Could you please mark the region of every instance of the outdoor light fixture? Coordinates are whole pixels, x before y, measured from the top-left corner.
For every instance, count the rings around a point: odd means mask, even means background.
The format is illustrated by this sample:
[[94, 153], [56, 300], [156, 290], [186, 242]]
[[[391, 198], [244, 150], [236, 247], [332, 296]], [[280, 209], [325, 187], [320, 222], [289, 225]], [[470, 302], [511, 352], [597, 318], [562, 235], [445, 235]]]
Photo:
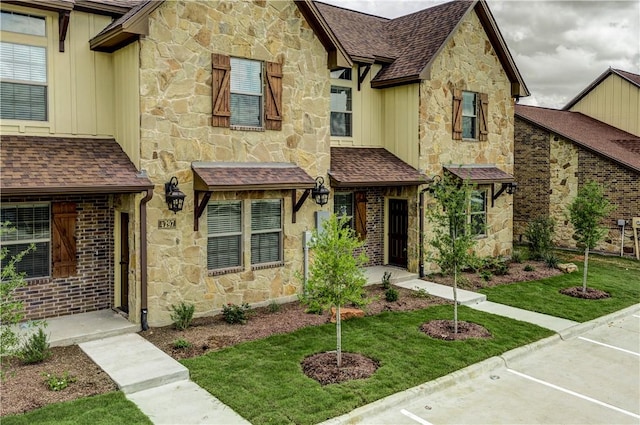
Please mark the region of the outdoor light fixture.
[[518, 184], [515, 182], [511, 182], [513, 183], [507, 183], [506, 191], [508, 195], [509, 194], [513, 195], [517, 190]]
[[168, 183], [165, 183], [165, 192], [166, 200], [169, 210], [175, 213], [182, 210], [186, 196], [178, 187], [178, 182], [177, 177], [173, 176]]
[[434, 195], [436, 188], [441, 182], [442, 179], [440, 175], [434, 175], [432, 178], [427, 190], [431, 195]]
[[314, 200], [318, 205], [322, 206], [328, 203], [330, 191], [324, 185], [324, 181], [323, 177], [317, 177], [315, 180], [316, 183], [314, 188], [312, 189], [311, 193]]
[[509, 182], [507, 183], [502, 183], [500, 189], [496, 192], [494, 193], [495, 190], [493, 184], [492, 187], [492, 194], [491, 201], [492, 199], [491, 205], [493, 208], [495, 200], [504, 192], [508, 194], [512, 195], [517, 191], [518, 185], [516, 182]]

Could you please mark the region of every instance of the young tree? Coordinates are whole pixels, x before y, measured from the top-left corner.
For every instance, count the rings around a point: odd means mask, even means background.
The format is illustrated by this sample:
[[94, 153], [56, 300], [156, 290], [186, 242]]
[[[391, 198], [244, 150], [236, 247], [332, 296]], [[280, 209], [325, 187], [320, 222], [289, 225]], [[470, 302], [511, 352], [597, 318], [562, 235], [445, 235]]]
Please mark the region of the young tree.
[[574, 235], [578, 242], [584, 245], [585, 248], [582, 293], [586, 293], [589, 250], [595, 248], [596, 244], [607, 234], [607, 228], [601, 225], [602, 219], [610, 213], [613, 208], [605, 197], [603, 192], [603, 188], [594, 181], [590, 181], [581, 188], [580, 188], [576, 197], [568, 207], [568, 212], [569, 218], [574, 228]]
[[453, 273], [454, 277], [453, 291], [454, 305], [454, 333], [458, 333], [457, 283], [459, 270], [474, 263], [475, 256], [472, 250], [476, 242], [471, 230], [471, 225], [467, 214], [470, 207], [470, 201], [473, 188], [467, 180], [461, 182], [456, 178], [446, 173], [441, 181], [433, 185], [433, 195], [437, 203], [435, 207], [430, 209], [427, 213], [428, 220], [433, 226], [433, 236], [429, 243], [437, 255], [430, 255], [444, 274]]
[[364, 288], [366, 280], [362, 266], [367, 260], [365, 253], [355, 254], [356, 250], [363, 246], [364, 242], [360, 241], [355, 232], [349, 225], [349, 218], [345, 216], [339, 218], [335, 215], [331, 215], [329, 219], [323, 222], [322, 231], [314, 230], [310, 247], [313, 253], [313, 259], [309, 271], [309, 277], [305, 293], [300, 299], [304, 304], [318, 306], [325, 308], [336, 307], [337, 365], [341, 368], [342, 361], [341, 338], [341, 324], [340, 309], [348, 303], [359, 305], [366, 304]]

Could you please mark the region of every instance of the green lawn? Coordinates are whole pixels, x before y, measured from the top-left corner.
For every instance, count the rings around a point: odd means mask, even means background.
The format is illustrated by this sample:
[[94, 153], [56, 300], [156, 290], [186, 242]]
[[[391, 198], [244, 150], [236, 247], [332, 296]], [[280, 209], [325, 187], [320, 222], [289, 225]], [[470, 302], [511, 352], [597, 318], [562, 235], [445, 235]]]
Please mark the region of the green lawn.
[[126, 399], [122, 392], [114, 392], [106, 394], [84, 398], [68, 402], [53, 404], [44, 407], [24, 414], [2, 417], [0, 421], [3, 425], [28, 425], [35, 424], [44, 425], [48, 424], [55, 425], [77, 425], [81, 424], [94, 425], [148, 424], [153, 423], [139, 410], [135, 404]]
[[599, 300], [585, 300], [564, 295], [558, 292], [562, 289], [574, 286], [582, 286], [582, 275], [583, 267], [582, 260], [576, 258], [575, 253], [560, 252], [562, 261], [571, 261], [579, 267], [579, 271], [542, 280], [486, 288], [480, 291], [487, 295], [489, 301], [500, 303], [528, 310], [539, 312], [580, 322], [584, 322], [611, 313], [640, 302], [640, 262], [633, 260], [617, 257], [610, 257], [590, 254], [589, 262], [587, 286], [603, 290], [611, 294], [610, 298]]
[[460, 307], [460, 319], [481, 324], [492, 332], [493, 339], [449, 342], [433, 339], [418, 330], [421, 324], [432, 319], [451, 319], [453, 314], [452, 306], [439, 306], [420, 311], [386, 313], [376, 316], [350, 320], [343, 323], [343, 351], [361, 353], [380, 362], [380, 367], [371, 378], [324, 386], [302, 374], [300, 363], [307, 355], [335, 349], [335, 325], [330, 324], [302, 329], [292, 333], [245, 343], [203, 356], [181, 361], [189, 369], [193, 380], [254, 424], [313, 424], [349, 412], [355, 408], [400, 391], [434, 379], [493, 356], [551, 335], [551, 331], [529, 324]]

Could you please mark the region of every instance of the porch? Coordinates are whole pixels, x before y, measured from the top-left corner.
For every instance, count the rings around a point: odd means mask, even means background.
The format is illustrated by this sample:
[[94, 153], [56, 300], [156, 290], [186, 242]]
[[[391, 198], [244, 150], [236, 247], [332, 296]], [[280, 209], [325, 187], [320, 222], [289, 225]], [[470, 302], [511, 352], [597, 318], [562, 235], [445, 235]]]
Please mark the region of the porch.
[[[93, 312], [51, 318], [46, 320], [47, 324], [45, 331], [49, 336], [50, 346], [66, 346], [123, 334], [140, 332], [140, 324], [133, 324], [120, 314], [112, 310], [101, 310]], [[367, 285], [380, 283], [385, 272], [391, 273], [391, 283], [398, 283], [417, 278], [417, 274], [411, 273], [404, 269], [390, 266], [373, 266], [365, 269], [365, 275], [367, 279]], [[21, 331], [28, 332], [25, 326], [21, 326]]]

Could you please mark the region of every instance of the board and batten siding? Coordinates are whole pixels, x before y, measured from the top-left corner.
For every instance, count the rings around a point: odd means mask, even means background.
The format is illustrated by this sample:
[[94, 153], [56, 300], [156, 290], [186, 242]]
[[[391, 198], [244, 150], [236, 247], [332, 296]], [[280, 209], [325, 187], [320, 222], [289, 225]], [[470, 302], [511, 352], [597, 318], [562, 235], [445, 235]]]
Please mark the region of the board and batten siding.
[[579, 112], [627, 132], [640, 137], [640, 88], [637, 87], [615, 74], [610, 74], [607, 78], [594, 88], [571, 108], [569, 109], [574, 112]]
[[418, 121], [419, 117], [419, 84], [409, 84], [390, 88], [382, 89], [384, 97], [383, 108], [383, 125], [384, 129], [383, 138], [383, 147], [401, 159], [415, 168], [420, 170], [419, 141], [419, 137], [418, 133], [419, 127]]
[[139, 43], [135, 42], [113, 53], [114, 71], [114, 85], [119, 89], [115, 91], [114, 100], [115, 109], [114, 116], [114, 136], [125, 152], [136, 166], [140, 167], [140, 86], [138, 77], [140, 48]]
[[[64, 52], [60, 52], [58, 47], [58, 13], [12, 5], [2, 3], [2, 10], [10, 11], [44, 17], [46, 21], [47, 77], [48, 97], [48, 121], [0, 120], [0, 130], [4, 134], [39, 135], [51, 134], [60, 137], [112, 137], [114, 133], [114, 93], [113, 60], [110, 54], [90, 51], [88, 41], [111, 22], [110, 17], [75, 11], [71, 12]], [[32, 36], [2, 31], [2, 41], [24, 44], [43, 44]]]

